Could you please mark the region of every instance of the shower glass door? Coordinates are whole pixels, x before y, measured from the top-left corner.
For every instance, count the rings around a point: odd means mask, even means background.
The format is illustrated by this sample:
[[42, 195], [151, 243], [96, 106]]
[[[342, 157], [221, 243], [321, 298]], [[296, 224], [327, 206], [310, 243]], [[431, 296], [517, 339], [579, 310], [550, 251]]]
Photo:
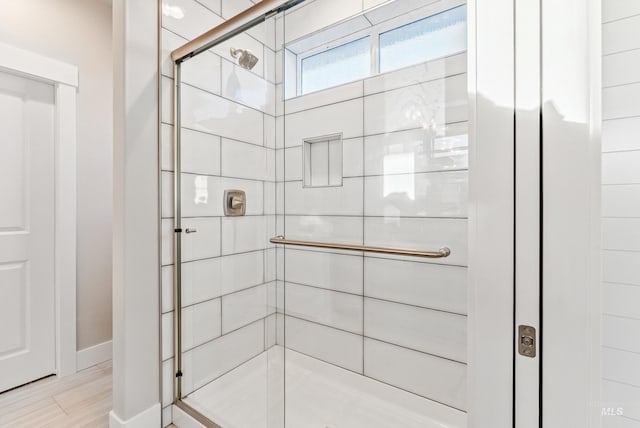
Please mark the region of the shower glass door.
[[447, 258], [424, 258], [286, 245], [278, 248], [278, 319], [281, 332], [276, 343], [285, 351], [286, 427], [413, 428], [466, 426], [467, 260], [468, 155], [467, 30], [467, 9], [464, 1], [421, 2], [397, 0], [353, 13], [322, 1], [303, 3], [277, 19], [277, 30], [282, 32], [282, 80], [284, 100], [277, 120], [284, 120], [283, 137], [277, 140], [278, 192], [284, 200], [277, 208], [279, 235], [294, 240], [437, 252], [445, 246], [452, 252]]
[[[181, 62], [176, 68], [175, 243], [176, 359], [176, 404], [208, 426], [227, 428], [462, 428], [468, 426], [469, 332], [484, 323], [483, 315], [506, 330], [506, 348], [493, 348], [495, 360], [512, 362], [512, 296], [503, 292], [507, 308], [476, 311], [476, 325], [468, 324], [471, 291], [468, 273], [470, 199], [469, 172], [474, 68], [467, 53], [472, 27], [470, 8], [463, 0], [372, 0], [358, 1], [306, 0], [232, 34]], [[495, 395], [508, 409], [503, 418], [510, 423], [512, 380], [490, 372], [510, 396]], [[502, 273], [478, 257], [475, 263], [496, 275]], [[489, 170], [511, 172], [496, 158]], [[508, 239], [512, 226], [503, 221], [504, 236]], [[488, 290], [504, 277], [485, 283]], [[508, 313], [506, 323], [495, 314]], [[498, 152], [509, 156], [510, 145]], [[510, 264], [509, 247], [503, 255]]]
[[176, 162], [180, 164], [178, 204], [181, 234], [181, 270], [176, 272], [182, 309], [180, 320], [181, 341], [178, 352], [181, 357], [180, 396], [185, 403], [221, 427], [280, 427], [283, 416], [283, 353], [276, 347], [276, 248], [267, 240], [276, 233], [276, 195], [275, 131], [276, 109], [275, 58], [275, 22], [272, 18], [205, 51], [181, 64], [178, 100], [180, 129]]

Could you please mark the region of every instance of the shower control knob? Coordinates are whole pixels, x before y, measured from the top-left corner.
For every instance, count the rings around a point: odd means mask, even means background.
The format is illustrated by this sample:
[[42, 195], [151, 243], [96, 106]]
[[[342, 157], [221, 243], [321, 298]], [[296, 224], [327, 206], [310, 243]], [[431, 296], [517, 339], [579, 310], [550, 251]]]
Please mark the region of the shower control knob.
[[196, 229], [192, 228], [186, 228], [185, 231], [185, 233], [189, 234], [192, 233], [196, 233], [197, 231]]

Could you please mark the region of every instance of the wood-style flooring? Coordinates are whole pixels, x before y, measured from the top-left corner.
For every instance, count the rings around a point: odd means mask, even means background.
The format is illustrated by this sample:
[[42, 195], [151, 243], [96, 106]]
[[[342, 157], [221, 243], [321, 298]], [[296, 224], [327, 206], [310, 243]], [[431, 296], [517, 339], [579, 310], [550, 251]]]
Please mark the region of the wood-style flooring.
[[[52, 376], [7, 392], [0, 394], [0, 428], [107, 428], [109, 424], [109, 413], [112, 407], [112, 365], [110, 360], [67, 377], [59, 378]], [[167, 428], [176, 428], [173, 424]]]
[[52, 376], [7, 392], [0, 394], [0, 427], [30, 428], [87, 427], [99, 428], [108, 427], [108, 414], [112, 406], [112, 371], [111, 360], [64, 378]]

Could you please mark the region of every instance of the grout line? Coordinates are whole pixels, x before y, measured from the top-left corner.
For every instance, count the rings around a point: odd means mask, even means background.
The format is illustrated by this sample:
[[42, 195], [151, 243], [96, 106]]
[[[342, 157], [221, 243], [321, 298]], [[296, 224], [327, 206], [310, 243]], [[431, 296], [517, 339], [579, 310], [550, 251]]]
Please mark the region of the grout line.
[[629, 119], [633, 119], [640, 118], [640, 115], [631, 115], [627, 116], [623, 116], [607, 118], [603, 118], [602, 121], [603, 123], [606, 122], [622, 120]]
[[[632, 350], [617, 347], [605, 345], [600, 346], [605, 349], [621, 352], [627, 354], [632, 354], [637, 357], [640, 357], [640, 352]], [[640, 384], [636, 386], [640, 388]]]
[[640, 185], [640, 182], [628, 182], [626, 183], [602, 183], [602, 187], [619, 186], [636, 186]]
[[636, 147], [638, 148], [623, 149], [613, 150], [603, 150], [602, 154], [610, 154], [627, 153], [631, 153], [635, 152], [640, 153], [640, 147]]
[[466, 366], [468, 363], [461, 361], [440, 355], [420, 350], [395, 343], [389, 342], [375, 337], [367, 336], [362, 333], [355, 333], [352, 331], [337, 327], [325, 324], [316, 321], [285, 313], [283, 315], [297, 320], [328, 328], [352, 335], [357, 337], [360, 339], [368, 339], [377, 341], [383, 343], [387, 344], [422, 354], [427, 355], [449, 361]]
[[614, 318], [619, 320], [634, 321], [640, 321], [640, 318], [631, 316], [628, 316], [610, 313], [602, 312], [602, 316], [607, 317]]
[[282, 347], [286, 350], [292, 351], [321, 362], [329, 365], [367, 378], [372, 380], [402, 391], [421, 398], [429, 400], [442, 405], [462, 412], [466, 414], [466, 411], [425, 396], [419, 394], [392, 384], [386, 382], [370, 376], [364, 374], [364, 369], [362, 373], [357, 371], [352, 370], [334, 363], [324, 360], [316, 356], [313, 356], [300, 351], [293, 348]]
[[640, 47], [636, 47], [638, 48], [634, 48], [624, 49], [620, 51], [611, 52], [604, 54], [602, 54], [602, 57], [606, 57], [615, 55], [622, 54], [635, 51], [640, 50]]
[[616, 384], [628, 386], [640, 390], [640, 386], [630, 383], [628, 383], [613, 379], [609, 378], [603, 376], [601, 379], [606, 381], [611, 382]]
[[640, 284], [628, 283], [621, 282], [609, 281], [601, 280], [602, 284], [601, 284], [603, 288], [608, 285], [622, 286], [633, 287], [640, 287]]
[[604, 21], [602, 22], [603, 26], [605, 24], [613, 23], [630, 19], [631, 18], [635, 18], [640, 16], [640, 12], [636, 14], [630, 15], [612, 19], [612, 20]]
[[603, 90], [607, 89], [624, 87], [629, 86], [636, 86], [640, 85], [640, 81], [635, 81], [631, 82], [620, 83], [609, 85], [604, 86], [603, 84], [602, 88]]
[[[375, 300], [388, 303], [411, 307], [431, 311], [449, 314], [458, 316], [467, 317], [467, 314], [441, 309], [414, 304], [386, 299], [363, 294], [358, 294], [345, 291], [321, 287], [289, 280], [280, 280], [285, 282], [286, 284], [301, 287], [307, 287], [320, 290], [342, 294], [355, 297], [362, 297], [363, 301], [367, 299]], [[365, 282], [364, 280], [363, 285], [363, 291]], [[364, 326], [364, 319], [363, 324]]]

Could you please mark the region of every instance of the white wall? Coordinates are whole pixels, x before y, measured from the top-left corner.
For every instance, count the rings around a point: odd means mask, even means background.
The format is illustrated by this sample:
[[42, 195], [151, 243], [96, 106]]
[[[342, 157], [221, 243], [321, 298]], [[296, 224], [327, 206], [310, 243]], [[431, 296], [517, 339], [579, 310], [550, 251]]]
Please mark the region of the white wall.
[[155, 0], [116, 0], [113, 7], [114, 39], [114, 132], [113, 169], [114, 173], [113, 252], [113, 406], [110, 416], [110, 428], [160, 427], [161, 423], [160, 388], [160, 366], [158, 357], [160, 346], [160, 321], [159, 228], [158, 209], [159, 205], [158, 126], [159, 107], [158, 39], [158, 13], [159, 3]]
[[640, 316], [640, 101], [640, 2], [624, 0], [603, 0], [603, 108], [602, 165], [602, 254], [603, 265], [602, 308], [603, 317], [602, 324], [602, 391], [603, 407], [612, 409], [615, 414], [622, 407], [623, 416], [603, 416], [603, 428], [617, 427], [640, 428]]
[[111, 340], [111, 235], [112, 201], [112, 75], [111, 3], [103, 0], [0, 0], [0, 41], [26, 49], [78, 66], [80, 79], [78, 95], [77, 187], [77, 251], [77, 345], [79, 350]]

